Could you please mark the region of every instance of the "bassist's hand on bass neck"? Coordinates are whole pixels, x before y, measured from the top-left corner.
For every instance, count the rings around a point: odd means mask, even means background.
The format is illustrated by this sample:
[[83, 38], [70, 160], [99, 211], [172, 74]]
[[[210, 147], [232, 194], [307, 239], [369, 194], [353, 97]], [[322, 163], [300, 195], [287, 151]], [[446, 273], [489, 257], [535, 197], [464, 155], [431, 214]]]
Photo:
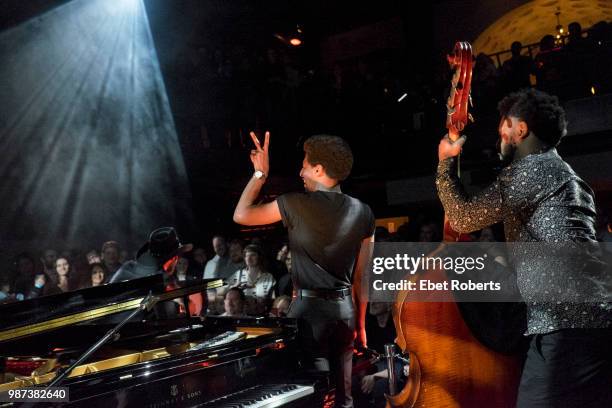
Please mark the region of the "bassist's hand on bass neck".
[[441, 140], [439, 144], [438, 151], [438, 157], [439, 161], [443, 161], [449, 158], [458, 156], [461, 152], [463, 146], [466, 140], [466, 136], [464, 135], [460, 137], [455, 141], [452, 141], [447, 133]]

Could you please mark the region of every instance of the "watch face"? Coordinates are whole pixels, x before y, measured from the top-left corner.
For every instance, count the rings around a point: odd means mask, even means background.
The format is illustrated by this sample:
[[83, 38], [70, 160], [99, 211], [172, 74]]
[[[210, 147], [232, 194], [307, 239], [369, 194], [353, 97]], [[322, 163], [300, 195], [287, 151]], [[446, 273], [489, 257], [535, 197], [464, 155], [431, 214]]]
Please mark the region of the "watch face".
[[261, 171], [256, 171], [254, 174], [255, 177], [259, 179], [263, 177], [263, 172]]

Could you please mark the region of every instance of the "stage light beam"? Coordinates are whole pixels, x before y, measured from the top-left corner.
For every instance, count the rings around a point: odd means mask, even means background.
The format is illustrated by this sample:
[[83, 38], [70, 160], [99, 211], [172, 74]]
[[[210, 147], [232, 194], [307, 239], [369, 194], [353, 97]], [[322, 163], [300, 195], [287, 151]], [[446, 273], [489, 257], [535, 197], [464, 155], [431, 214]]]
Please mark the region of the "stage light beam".
[[192, 219], [191, 198], [184, 164], [144, 5], [142, 0], [75, 0], [0, 34], [0, 106], [4, 107], [0, 120], [0, 146], [5, 158], [0, 164], [0, 232], [2, 239], [27, 241], [37, 245], [56, 245], [64, 247], [99, 244], [102, 240], [113, 239], [123, 241], [126, 245], [139, 243], [151, 229], [164, 224], [189, 224]]

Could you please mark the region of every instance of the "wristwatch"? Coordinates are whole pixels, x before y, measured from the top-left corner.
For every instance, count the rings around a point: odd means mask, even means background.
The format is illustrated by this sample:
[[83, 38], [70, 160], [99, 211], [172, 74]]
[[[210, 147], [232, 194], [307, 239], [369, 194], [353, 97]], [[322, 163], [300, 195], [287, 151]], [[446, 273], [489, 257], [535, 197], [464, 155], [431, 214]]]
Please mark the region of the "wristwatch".
[[259, 170], [258, 170], [254, 172], [254, 177], [257, 179], [261, 179], [265, 178], [265, 173]]

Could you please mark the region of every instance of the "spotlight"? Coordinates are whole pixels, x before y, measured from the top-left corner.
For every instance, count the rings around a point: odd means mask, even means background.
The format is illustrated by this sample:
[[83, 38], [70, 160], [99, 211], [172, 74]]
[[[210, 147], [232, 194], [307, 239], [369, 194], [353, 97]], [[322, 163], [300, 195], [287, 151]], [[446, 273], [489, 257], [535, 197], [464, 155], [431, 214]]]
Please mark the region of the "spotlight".
[[300, 46], [302, 43], [301, 39], [300, 39], [296, 37], [292, 37], [289, 39], [284, 36], [280, 34], [277, 33], [273, 36], [283, 43], [287, 45], [292, 45], [290, 46], [296, 47]]
[[283, 43], [289, 46], [298, 47], [303, 44], [303, 40], [302, 40], [304, 32], [302, 25], [297, 25], [296, 29], [289, 32], [281, 33], [274, 33], [274, 37]]

